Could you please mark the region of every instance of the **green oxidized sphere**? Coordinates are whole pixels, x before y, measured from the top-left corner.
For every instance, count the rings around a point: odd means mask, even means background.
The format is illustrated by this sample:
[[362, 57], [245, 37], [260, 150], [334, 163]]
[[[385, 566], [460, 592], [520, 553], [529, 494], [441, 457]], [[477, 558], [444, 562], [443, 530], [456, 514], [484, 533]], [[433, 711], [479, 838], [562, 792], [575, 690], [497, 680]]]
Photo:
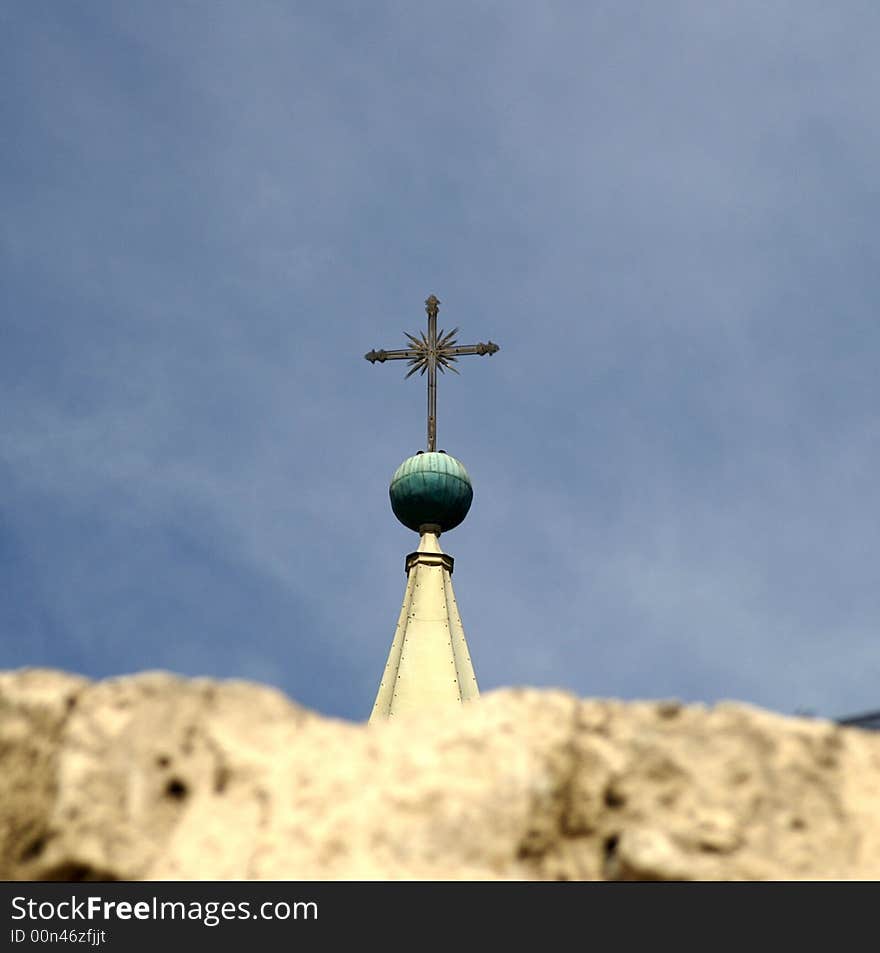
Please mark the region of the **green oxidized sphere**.
[[463, 464], [455, 458], [443, 452], [421, 452], [406, 459], [394, 473], [390, 486], [390, 496], [392, 509], [399, 521], [417, 533], [420, 526], [427, 524], [438, 524], [443, 532], [453, 529], [465, 519], [472, 501], [473, 493], [470, 478]]

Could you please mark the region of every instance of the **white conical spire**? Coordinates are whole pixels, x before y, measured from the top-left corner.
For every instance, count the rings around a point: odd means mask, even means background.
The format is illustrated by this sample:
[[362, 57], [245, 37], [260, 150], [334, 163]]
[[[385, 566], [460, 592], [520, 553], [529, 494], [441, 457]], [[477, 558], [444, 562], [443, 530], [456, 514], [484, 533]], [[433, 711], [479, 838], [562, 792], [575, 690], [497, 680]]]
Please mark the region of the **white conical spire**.
[[406, 557], [407, 584], [399, 620], [370, 720], [376, 720], [435, 707], [456, 706], [479, 697], [479, 692], [451, 582], [453, 559], [442, 552], [439, 544], [440, 526], [428, 524], [420, 527], [420, 541], [418, 550]]

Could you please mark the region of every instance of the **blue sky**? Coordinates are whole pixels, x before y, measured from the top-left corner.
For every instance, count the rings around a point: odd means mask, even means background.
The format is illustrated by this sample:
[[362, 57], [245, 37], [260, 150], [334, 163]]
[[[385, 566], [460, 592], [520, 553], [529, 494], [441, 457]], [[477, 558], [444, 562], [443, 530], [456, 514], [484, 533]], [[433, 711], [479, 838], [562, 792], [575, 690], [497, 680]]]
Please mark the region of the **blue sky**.
[[461, 327], [460, 342], [498, 341], [498, 355], [466, 358], [439, 382], [438, 443], [470, 469], [476, 496], [467, 522], [441, 540], [456, 559], [455, 590], [482, 690], [518, 684], [564, 688], [583, 696], [745, 701], [781, 711], [837, 716], [880, 707], [880, 333], [877, 222], [880, 217], [880, 7], [870, 2], [570, 3], [6, 2], [0, 13], [0, 668], [49, 665], [99, 677], [151, 669], [265, 681], [327, 715], [363, 720], [371, 709], [404, 591], [403, 559], [416, 540], [391, 515], [386, 485], [400, 461], [424, 446], [425, 379], [403, 380], [403, 364], [369, 365], [362, 355], [425, 328], [424, 297], [441, 298], [440, 327]]

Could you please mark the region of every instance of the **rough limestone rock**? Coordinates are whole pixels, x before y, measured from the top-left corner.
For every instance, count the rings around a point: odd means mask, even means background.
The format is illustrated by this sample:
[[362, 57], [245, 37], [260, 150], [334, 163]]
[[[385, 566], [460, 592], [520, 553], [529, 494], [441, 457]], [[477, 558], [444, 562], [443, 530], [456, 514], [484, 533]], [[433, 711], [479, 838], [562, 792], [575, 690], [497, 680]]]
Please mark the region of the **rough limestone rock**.
[[185, 679], [161, 672], [94, 682], [57, 671], [34, 669], [0, 673], [0, 879], [347, 879], [566, 879], [691, 880], [722, 879], [880, 879], [880, 735], [816, 720], [790, 718], [730, 702], [709, 709], [672, 703], [583, 700], [558, 691], [499, 690], [440, 719], [431, 714], [371, 725], [329, 720], [299, 707], [274, 690], [246, 682]]

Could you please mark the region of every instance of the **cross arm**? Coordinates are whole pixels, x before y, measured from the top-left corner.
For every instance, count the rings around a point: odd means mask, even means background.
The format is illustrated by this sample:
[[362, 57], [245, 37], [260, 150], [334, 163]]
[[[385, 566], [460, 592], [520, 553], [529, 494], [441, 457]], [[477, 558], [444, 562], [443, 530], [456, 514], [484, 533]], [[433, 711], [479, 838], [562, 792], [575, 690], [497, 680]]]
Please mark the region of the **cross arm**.
[[499, 346], [493, 342], [489, 341], [488, 343], [479, 343], [475, 345], [451, 347], [444, 349], [444, 353], [453, 356], [476, 354], [481, 356], [494, 354], [499, 350]]
[[419, 357], [419, 352], [414, 349], [407, 349], [385, 350], [372, 350], [364, 355], [365, 359], [373, 363], [377, 361], [383, 364], [386, 360], [411, 359]]

